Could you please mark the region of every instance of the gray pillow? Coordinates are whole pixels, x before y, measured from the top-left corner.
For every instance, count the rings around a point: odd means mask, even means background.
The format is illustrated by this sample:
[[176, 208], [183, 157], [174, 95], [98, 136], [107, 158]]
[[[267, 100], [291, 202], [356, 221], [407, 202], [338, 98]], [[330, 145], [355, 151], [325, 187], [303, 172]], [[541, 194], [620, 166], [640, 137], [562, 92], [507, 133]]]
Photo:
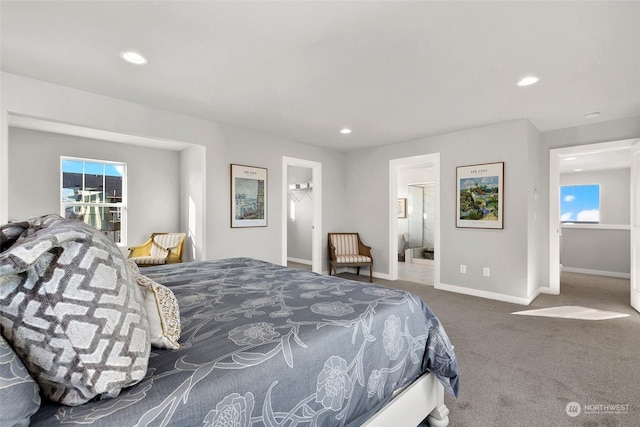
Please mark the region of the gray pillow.
[[122, 388], [139, 382], [146, 374], [150, 349], [149, 325], [143, 298], [124, 257], [116, 245], [99, 231], [81, 221], [64, 219], [57, 215], [50, 215], [0, 227], [0, 245], [4, 250], [0, 255], [0, 329], [40, 387], [43, 395], [56, 402], [68, 405], [79, 405], [97, 396], [103, 398], [117, 396]]
[[39, 408], [41, 404], [38, 386], [28, 373], [22, 362], [2, 336], [0, 336], [0, 402], [2, 402], [2, 409], [0, 412], [0, 426], [6, 427], [21, 426], [28, 426], [30, 423], [30, 418]]

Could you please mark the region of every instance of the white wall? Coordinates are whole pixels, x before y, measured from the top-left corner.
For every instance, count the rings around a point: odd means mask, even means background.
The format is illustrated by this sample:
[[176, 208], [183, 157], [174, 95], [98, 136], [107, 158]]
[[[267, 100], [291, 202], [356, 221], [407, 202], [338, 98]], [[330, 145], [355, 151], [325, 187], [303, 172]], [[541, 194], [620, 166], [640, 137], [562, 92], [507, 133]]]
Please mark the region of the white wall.
[[[323, 164], [323, 231], [340, 231], [345, 221], [344, 154], [259, 133], [235, 128], [196, 118], [7, 73], [1, 73], [0, 146], [0, 223], [6, 222], [8, 215], [8, 175], [10, 159], [8, 154], [8, 115], [13, 114], [122, 134], [151, 138], [166, 142], [186, 143], [205, 148], [204, 160], [202, 151], [186, 153], [180, 157], [181, 181], [185, 179], [185, 171], [202, 169], [202, 161], [206, 166], [204, 173], [196, 172], [203, 184], [180, 184], [182, 193], [205, 193], [203, 198], [193, 197], [194, 207], [185, 206], [189, 197], [177, 198], [180, 231], [189, 232], [184, 227], [191, 222], [203, 225], [196, 228], [195, 245], [207, 259], [223, 258], [233, 256], [248, 256], [276, 263], [281, 263], [282, 210], [282, 155], [315, 161]], [[230, 205], [229, 166], [231, 162], [268, 168], [268, 227], [239, 229], [230, 229]], [[326, 241], [322, 258], [326, 265]], [[190, 212], [194, 213], [192, 219], [183, 217]]]
[[600, 214], [601, 218], [600, 225], [595, 226], [590, 224], [563, 226], [560, 260], [564, 270], [603, 272], [611, 273], [624, 276], [630, 274], [630, 233], [628, 229], [612, 229], [602, 228], [608, 225], [630, 225], [630, 168], [598, 171], [569, 173], [560, 175], [560, 185], [575, 185], [600, 184]]
[[[283, 184], [282, 155], [322, 163], [322, 203], [323, 233], [341, 231], [348, 211], [344, 207], [345, 194], [344, 153], [337, 152], [294, 142], [248, 130], [226, 127], [224, 132], [225, 146], [216, 155], [219, 159], [216, 166], [208, 163], [208, 182], [217, 182], [215, 190], [208, 191], [208, 200], [215, 200], [218, 207], [213, 213], [210, 219], [216, 226], [215, 242], [208, 257], [219, 258], [231, 256], [248, 256], [279, 264], [282, 260], [282, 216], [288, 213], [282, 211], [282, 197], [288, 195], [282, 193]], [[229, 220], [230, 198], [228, 184], [230, 163], [238, 163], [253, 166], [267, 167], [268, 171], [268, 227], [232, 229], [228, 226]], [[327, 266], [327, 242], [323, 240], [322, 265]]]
[[548, 273], [542, 273], [548, 266], [548, 247], [542, 246], [541, 238], [548, 235], [548, 221], [543, 220], [548, 216], [548, 203], [546, 206], [544, 201], [548, 201], [548, 196], [541, 190], [544, 185], [540, 168], [542, 164], [548, 163], [548, 157], [541, 157], [541, 134], [529, 121], [527, 130], [528, 134], [527, 158], [528, 162], [528, 184], [524, 189], [527, 202], [527, 214], [528, 240], [527, 244], [528, 286], [527, 296], [536, 296], [544, 288], [548, 288]]
[[[441, 173], [440, 187], [441, 249], [441, 285], [446, 284], [486, 296], [514, 298], [519, 301], [530, 296], [528, 284], [528, 214], [533, 194], [533, 177], [529, 173], [529, 141], [532, 132], [528, 120], [517, 120], [504, 123], [401, 143], [348, 154], [346, 168], [347, 191], [351, 195], [348, 206], [351, 214], [350, 228], [367, 236], [367, 244], [371, 245], [378, 272], [388, 273], [388, 231], [381, 224], [389, 224], [388, 189], [389, 160], [439, 152]], [[459, 229], [455, 226], [456, 186], [456, 166], [505, 161], [504, 230], [472, 229]], [[491, 267], [491, 277], [482, 277], [482, 267]], [[467, 274], [460, 274], [459, 264], [467, 265]]]
[[[640, 117], [636, 117], [540, 134], [527, 120], [519, 120], [352, 153], [344, 154], [153, 108], [2, 72], [0, 87], [0, 223], [7, 222], [9, 209], [9, 172], [8, 113], [130, 135], [143, 136], [161, 140], [185, 142], [205, 148], [206, 180], [202, 185], [204, 196], [195, 207], [195, 222], [204, 224], [196, 231], [202, 235], [197, 239], [209, 259], [230, 256], [250, 256], [278, 263], [281, 257], [282, 155], [316, 161], [323, 164], [323, 228], [325, 232], [358, 231], [367, 236], [367, 243], [373, 246], [376, 270], [385, 273], [388, 268], [388, 187], [389, 159], [441, 152], [441, 281], [487, 296], [529, 298], [548, 277], [547, 251], [549, 246], [548, 191], [549, 149], [640, 137]], [[505, 230], [472, 230], [455, 228], [455, 166], [505, 161]], [[269, 227], [254, 229], [229, 229], [229, 163], [239, 163], [269, 168]], [[194, 160], [202, 162], [202, 156], [181, 156], [181, 169], [190, 168]], [[491, 268], [492, 276], [484, 279], [480, 273], [484, 265]], [[467, 264], [469, 274], [461, 276], [457, 268], [463, 263]], [[180, 215], [189, 210], [180, 199]], [[326, 241], [322, 257], [326, 265]], [[181, 228], [189, 221], [180, 217]], [[534, 199], [534, 188], [538, 189], [538, 199]]]
[[180, 229], [187, 233], [183, 254], [183, 261], [203, 260], [207, 259], [206, 248], [199, 239], [206, 235], [206, 222], [203, 215], [199, 215], [198, 206], [206, 206], [206, 148], [202, 146], [194, 146], [180, 151]]
[[123, 243], [130, 246], [143, 243], [153, 231], [178, 231], [179, 213], [177, 201], [179, 190], [179, 152], [161, 150], [129, 145], [11, 127], [9, 131], [9, 183], [8, 215], [11, 220], [19, 220], [50, 213], [60, 214], [60, 156], [68, 156], [127, 163], [127, 190], [128, 194], [127, 219], [128, 229], [126, 239]]
[[423, 213], [424, 217], [423, 222], [423, 237], [424, 241], [423, 245], [430, 248], [434, 248], [435, 232], [435, 193], [434, 185], [427, 185], [423, 187], [424, 196]]

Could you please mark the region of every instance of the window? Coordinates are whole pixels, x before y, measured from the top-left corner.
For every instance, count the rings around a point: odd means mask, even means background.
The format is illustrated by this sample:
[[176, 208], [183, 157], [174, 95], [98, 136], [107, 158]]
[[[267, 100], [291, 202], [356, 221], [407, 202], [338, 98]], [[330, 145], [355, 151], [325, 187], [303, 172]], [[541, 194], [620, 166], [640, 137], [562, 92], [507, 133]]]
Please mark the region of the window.
[[61, 157], [61, 216], [81, 220], [101, 231], [117, 244], [126, 245], [126, 164], [122, 163], [65, 157]]
[[600, 223], [600, 185], [596, 184], [591, 185], [583, 185], [561, 186], [560, 190], [561, 222], [590, 223]]

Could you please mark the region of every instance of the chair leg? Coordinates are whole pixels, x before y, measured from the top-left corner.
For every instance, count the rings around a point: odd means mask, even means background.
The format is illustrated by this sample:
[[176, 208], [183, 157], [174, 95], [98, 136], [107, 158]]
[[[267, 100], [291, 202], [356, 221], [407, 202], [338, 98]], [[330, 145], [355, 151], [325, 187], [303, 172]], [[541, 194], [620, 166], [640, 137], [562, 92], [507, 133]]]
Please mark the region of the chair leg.
[[360, 273], [360, 268], [361, 267], [357, 266], [357, 275], [361, 274]]
[[369, 282], [371, 283], [373, 282], [372, 277], [372, 263], [370, 266], [370, 275]]

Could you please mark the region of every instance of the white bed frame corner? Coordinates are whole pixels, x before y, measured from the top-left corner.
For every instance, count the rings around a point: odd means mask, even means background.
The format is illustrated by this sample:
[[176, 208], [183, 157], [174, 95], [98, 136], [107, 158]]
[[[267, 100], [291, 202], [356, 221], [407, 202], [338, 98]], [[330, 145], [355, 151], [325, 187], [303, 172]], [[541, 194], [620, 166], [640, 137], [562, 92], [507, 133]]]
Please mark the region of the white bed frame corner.
[[422, 376], [396, 394], [391, 401], [364, 423], [362, 427], [386, 427], [390, 426], [417, 427], [426, 417], [429, 427], [446, 427], [449, 423], [449, 410], [444, 403], [444, 388], [434, 375], [430, 373]]

